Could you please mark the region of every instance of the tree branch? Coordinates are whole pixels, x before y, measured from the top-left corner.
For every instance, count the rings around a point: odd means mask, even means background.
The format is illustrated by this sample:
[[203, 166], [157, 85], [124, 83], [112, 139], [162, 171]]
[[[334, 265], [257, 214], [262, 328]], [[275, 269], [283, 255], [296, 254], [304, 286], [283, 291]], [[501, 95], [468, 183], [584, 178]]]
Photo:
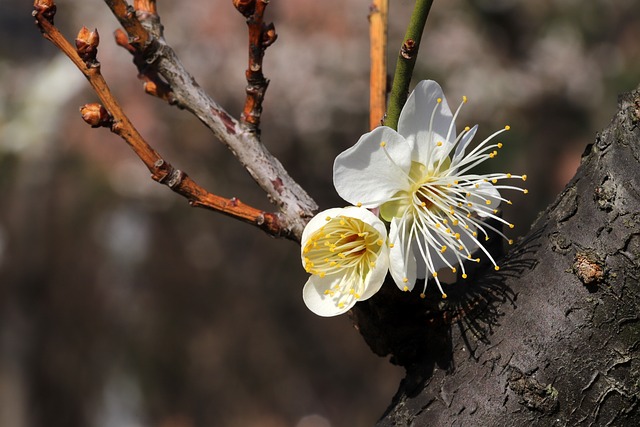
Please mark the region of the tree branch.
[[370, 85], [370, 130], [382, 124], [385, 115], [386, 107], [387, 85], [387, 63], [386, 59], [387, 43], [388, 11], [388, 0], [373, 0], [370, 10], [369, 18], [370, 26], [370, 60], [371, 64]]
[[50, 7], [43, 6], [43, 2], [35, 2], [34, 17], [45, 38], [49, 40], [67, 56], [85, 76], [105, 107], [94, 104], [84, 106], [81, 110], [84, 120], [95, 127], [104, 126], [125, 140], [151, 172], [152, 179], [167, 186], [177, 193], [187, 198], [192, 206], [202, 207], [214, 210], [257, 226], [276, 237], [284, 233], [279, 215], [258, 210], [235, 199], [227, 199], [210, 193], [200, 186], [185, 173], [176, 169], [146, 142], [135, 128], [113, 96], [100, 71], [100, 65], [96, 57], [99, 38], [97, 31], [91, 32], [85, 28], [81, 30], [76, 41], [77, 52], [53, 24], [53, 1]]
[[640, 88], [620, 98], [618, 111], [609, 126], [587, 147], [576, 175], [554, 202], [538, 217], [527, 236], [517, 242], [500, 262], [500, 272], [487, 268], [476, 273], [474, 282], [451, 285], [446, 291], [449, 297], [446, 301], [424, 301], [390, 288], [355, 306], [354, 315], [359, 329], [374, 351], [381, 355], [392, 354], [392, 361], [406, 367], [407, 374], [379, 426], [417, 425], [516, 425], [539, 426], [564, 425], [640, 425], [640, 394], [637, 386], [640, 381], [640, 316], [640, 173]]
[[249, 129], [258, 134], [261, 132], [259, 128], [262, 109], [262, 104], [269, 82], [264, 76], [262, 69], [262, 63], [265, 50], [278, 39], [273, 23], [265, 24], [263, 19], [265, 9], [268, 4], [268, 0], [232, 0], [237, 10], [245, 16], [249, 32], [249, 63], [245, 74], [248, 84], [246, 88], [246, 99], [241, 119]]
[[390, 95], [386, 119], [385, 117], [384, 124], [396, 130], [400, 113], [407, 99], [413, 70], [416, 60], [423, 31], [433, 0], [416, 0], [409, 24], [398, 57]]
[[148, 20], [149, 14], [145, 13], [139, 17], [146, 27], [157, 29], [147, 33], [148, 44], [139, 43], [139, 27], [128, 22], [132, 19], [130, 10], [123, 6], [125, 0], [105, 0], [114, 14], [128, 33], [131, 45], [145, 61], [147, 67], [154, 69], [168, 85], [174, 97], [175, 105], [188, 110], [201, 120], [214, 134], [218, 139], [228, 147], [257, 183], [267, 194], [272, 203], [276, 204], [282, 212], [281, 223], [285, 235], [299, 240], [305, 225], [317, 209], [317, 205], [305, 191], [291, 178], [282, 165], [266, 148], [259, 140], [257, 135], [230, 115], [203, 90], [182, 64], [173, 50], [165, 41], [158, 30], [159, 20]]

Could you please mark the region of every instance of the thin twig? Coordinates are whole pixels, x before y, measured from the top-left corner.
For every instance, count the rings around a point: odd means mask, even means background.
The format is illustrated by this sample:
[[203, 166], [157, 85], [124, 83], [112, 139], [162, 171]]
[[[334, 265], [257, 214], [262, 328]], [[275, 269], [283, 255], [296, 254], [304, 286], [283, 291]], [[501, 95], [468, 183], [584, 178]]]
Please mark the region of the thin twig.
[[[42, 34], [65, 54], [85, 76], [104, 105], [104, 110], [93, 105], [83, 107], [83, 119], [93, 126], [109, 126], [112, 132], [124, 139], [151, 172], [152, 179], [166, 185], [174, 191], [188, 199], [191, 205], [211, 209], [255, 225], [275, 236], [283, 234], [279, 215], [265, 212], [247, 205], [235, 199], [227, 199], [210, 193], [200, 186], [185, 173], [176, 169], [146, 142], [132, 124], [112, 94], [100, 72], [100, 65], [95, 57], [97, 46], [97, 33], [89, 32], [86, 28], [82, 29], [76, 42], [78, 49], [85, 52], [92, 51], [86, 47], [93, 44], [93, 56], [88, 54], [82, 58], [78, 53], [53, 24], [53, 16], [48, 16], [51, 9], [36, 7], [34, 16]], [[97, 121], [92, 119], [97, 113]]]
[[274, 43], [277, 37], [273, 23], [264, 24], [264, 12], [269, 0], [232, 0], [237, 10], [245, 16], [249, 33], [249, 44], [248, 67], [245, 73], [247, 81], [246, 94], [246, 99], [241, 118], [248, 128], [259, 134], [260, 119], [262, 111], [262, 104], [269, 82], [265, 77], [262, 71], [263, 56], [267, 47]]
[[370, 26], [370, 59], [371, 63], [370, 86], [370, 128], [373, 129], [381, 124], [385, 114], [386, 108], [387, 82], [387, 63], [386, 59], [387, 41], [388, 15], [388, 0], [373, 0], [370, 10], [369, 18]]
[[[134, 43], [130, 43], [146, 61], [146, 66], [154, 69], [169, 86], [177, 106], [191, 112], [207, 126], [221, 142], [228, 146], [231, 151], [268, 196], [281, 210], [281, 224], [288, 234], [299, 239], [306, 224], [317, 209], [317, 205], [309, 195], [291, 178], [282, 165], [261, 143], [257, 135], [230, 115], [199, 86], [194, 78], [185, 68], [173, 50], [166, 42], [158, 29], [159, 20], [145, 21], [150, 14], [143, 14], [139, 18], [145, 27], [154, 28], [148, 32], [152, 41], [145, 46]], [[111, 7], [116, 4], [126, 3], [122, 0], [105, 0], [118, 20], [122, 23], [125, 30], [130, 27], [137, 31], [138, 26], [132, 26], [128, 22], [131, 18], [126, 9], [123, 16], [122, 7]], [[127, 32], [130, 39], [137, 39], [137, 33]]]
[[416, 60], [423, 31], [433, 0], [416, 0], [416, 1], [397, 61], [387, 112], [387, 114], [383, 124], [397, 130], [398, 121], [402, 108], [406, 102], [408, 95], [413, 70]]

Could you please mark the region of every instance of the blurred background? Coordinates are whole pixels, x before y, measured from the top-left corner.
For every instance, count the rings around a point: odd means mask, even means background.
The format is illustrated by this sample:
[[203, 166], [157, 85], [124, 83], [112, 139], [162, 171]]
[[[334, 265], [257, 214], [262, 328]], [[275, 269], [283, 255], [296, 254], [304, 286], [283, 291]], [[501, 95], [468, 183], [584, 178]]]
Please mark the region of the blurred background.
[[[404, 372], [371, 353], [346, 316], [324, 320], [311, 314], [301, 302], [301, 287], [306, 279], [295, 243], [271, 238], [253, 227], [208, 211], [190, 208], [184, 199], [150, 180], [147, 170], [123, 142], [104, 129], [90, 129], [79, 117], [78, 106], [97, 100], [80, 73], [33, 26], [30, 1], [0, 0], [0, 251], [0, 427], [62, 426], [129, 427], [253, 426], [340, 427], [373, 425], [389, 403]], [[504, 215], [517, 224], [513, 236], [524, 235], [538, 212], [550, 203], [574, 174], [584, 149], [615, 113], [617, 94], [635, 88], [640, 81], [640, 10], [636, 0], [435, 0], [414, 77], [439, 80], [453, 107], [464, 94], [469, 97], [458, 125], [480, 123], [479, 140], [507, 124], [513, 129], [502, 137], [505, 146], [489, 168], [528, 175], [529, 195], [512, 194], [514, 204]], [[263, 109], [263, 141], [323, 208], [341, 205], [331, 182], [332, 160], [368, 130], [368, 0], [271, 1], [266, 18], [274, 22], [279, 38], [266, 52], [264, 72], [271, 81]], [[100, 30], [102, 71], [136, 127], [163, 156], [212, 192], [270, 210], [266, 198], [224, 146], [187, 113], [144, 94], [128, 53], [114, 45], [111, 35], [118, 25], [102, 1], [59, 0], [56, 23], [71, 40], [82, 25]], [[244, 98], [247, 35], [244, 20], [228, 0], [158, 3], [166, 37], [198, 82], [233, 115], [239, 116]], [[414, 2], [391, 1], [389, 45], [391, 71]]]

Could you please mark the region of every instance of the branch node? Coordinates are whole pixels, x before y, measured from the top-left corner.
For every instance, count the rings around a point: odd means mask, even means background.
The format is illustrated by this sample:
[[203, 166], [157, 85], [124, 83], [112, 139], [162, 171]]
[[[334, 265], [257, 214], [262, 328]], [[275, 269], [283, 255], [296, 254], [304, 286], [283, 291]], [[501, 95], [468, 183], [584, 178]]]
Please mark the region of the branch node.
[[416, 52], [416, 42], [412, 39], [407, 39], [403, 44], [401, 48], [400, 54], [403, 58], [407, 60], [411, 60], [414, 56]]
[[46, 20], [53, 25], [54, 23], [54, 18], [57, 8], [53, 0], [35, 0], [33, 5], [34, 9], [31, 15], [36, 18], [36, 24], [40, 25], [38, 22], [38, 16], [40, 16]]

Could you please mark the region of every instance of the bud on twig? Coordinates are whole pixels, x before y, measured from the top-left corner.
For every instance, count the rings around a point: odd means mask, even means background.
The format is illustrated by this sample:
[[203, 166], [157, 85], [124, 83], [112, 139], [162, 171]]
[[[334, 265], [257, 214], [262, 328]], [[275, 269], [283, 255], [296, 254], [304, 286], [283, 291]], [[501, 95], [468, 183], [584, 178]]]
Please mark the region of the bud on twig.
[[247, 18], [253, 14], [255, 10], [256, 4], [256, 0], [233, 0], [233, 4], [240, 13]]
[[56, 6], [53, 0], [34, 0], [34, 5], [33, 3], [34, 9], [33, 16], [39, 14], [52, 24], [53, 24], [53, 19], [56, 12]]
[[277, 34], [274, 27], [273, 22], [269, 24], [264, 26], [264, 28], [262, 34], [262, 45], [265, 49], [271, 45], [275, 42], [277, 38]]
[[413, 59], [415, 54], [417, 50], [417, 46], [416, 42], [412, 39], [407, 39], [403, 44], [401, 48], [400, 54], [404, 59], [409, 60]]
[[75, 41], [77, 52], [87, 66], [98, 66], [97, 55], [97, 49], [99, 42], [99, 35], [97, 29], [93, 31], [88, 30], [84, 25], [79, 32]]
[[135, 0], [134, 3], [134, 9], [138, 12], [143, 12], [155, 15], [157, 14], [156, 1], [154, 0]]
[[111, 127], [113, 121], [112, 118], [108, 112], [101, 104], [95, 103], [90, 103], [92, 104], [87, 104], [81, 107], [80, 110], [83, 120], [93, 128], [102, 127]]

